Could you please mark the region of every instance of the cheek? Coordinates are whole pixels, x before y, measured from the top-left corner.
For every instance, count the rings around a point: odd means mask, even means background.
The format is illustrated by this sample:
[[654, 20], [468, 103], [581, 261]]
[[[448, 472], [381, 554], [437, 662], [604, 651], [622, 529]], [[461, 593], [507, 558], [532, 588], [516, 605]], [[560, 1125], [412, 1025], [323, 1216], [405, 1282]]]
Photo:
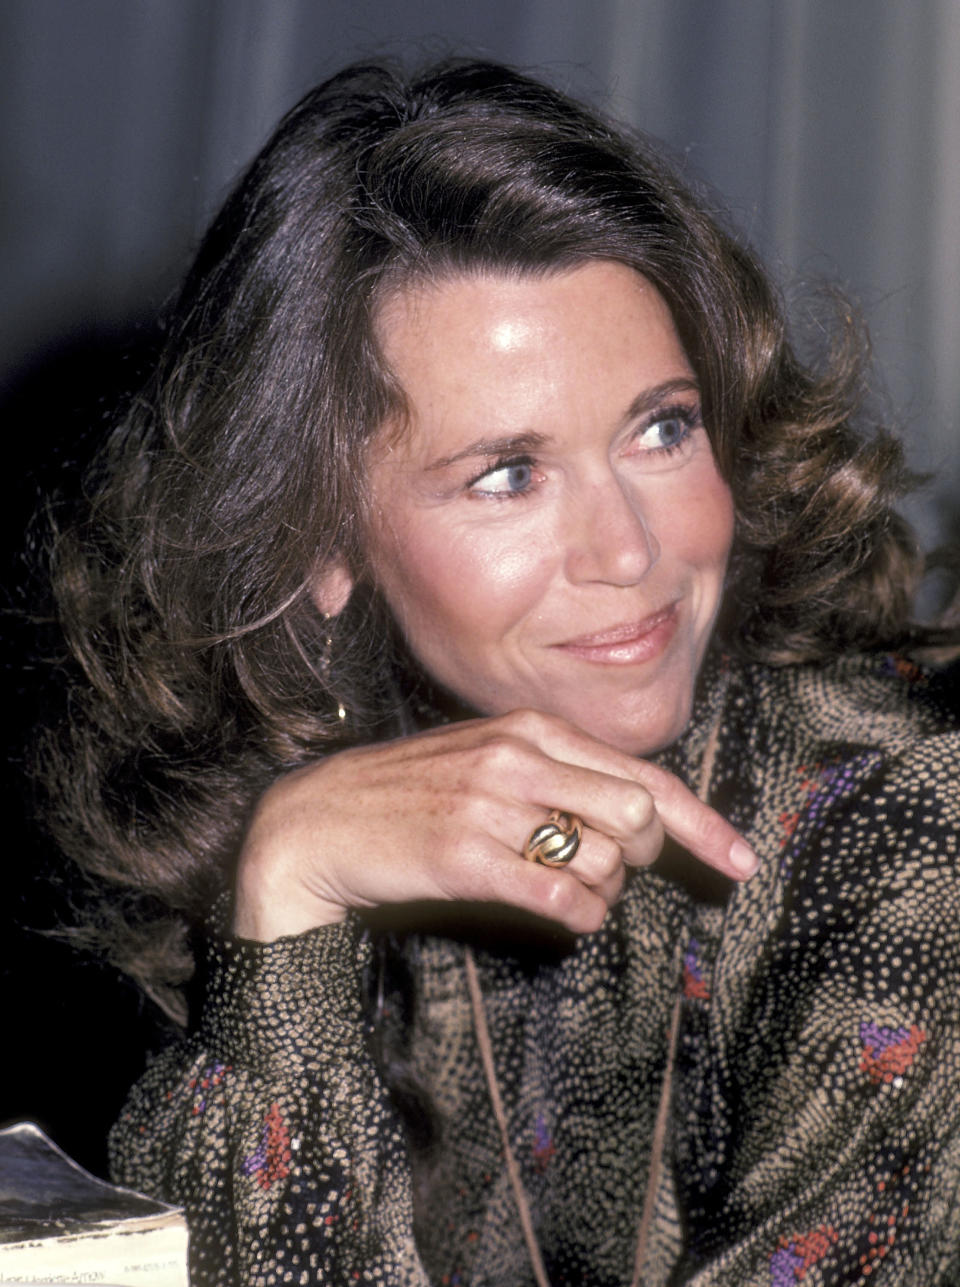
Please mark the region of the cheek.
[[687, 497], [683, 505], [674, 510], [674, 522], [679, 514], [682, 519], [682, 556], [689, 563], [707, 573], [716, 574], [721, 580], [724, 575], [732, 543], [734, 530], [734, 509], [730, 489], [714, 469], [712, 474], [694, 494]]
[[713, 499], [713, 504], [704, 507], [710, 518], [704, 538], [713, 550], [714, 560], [725, 572], [733, 541], [735, 521], [735, 515], [731, 492], [721, 479], [717, 484], [716, 495]]
[[449, 644], [468, 649], [471, 644], [502, 637], [509, 629], [535, 609], [551, 577], [548, 553], [541, 541], [510, 540], [478, 532], [476, 528], [464, 531], [441, 529], [435, 524], [409, 523], [393, 529], [388, 540], [379, 542], [374, 554], [374, 574], [401, 627], [414, 645], [425, 643], [422, 633], [441, 634]]

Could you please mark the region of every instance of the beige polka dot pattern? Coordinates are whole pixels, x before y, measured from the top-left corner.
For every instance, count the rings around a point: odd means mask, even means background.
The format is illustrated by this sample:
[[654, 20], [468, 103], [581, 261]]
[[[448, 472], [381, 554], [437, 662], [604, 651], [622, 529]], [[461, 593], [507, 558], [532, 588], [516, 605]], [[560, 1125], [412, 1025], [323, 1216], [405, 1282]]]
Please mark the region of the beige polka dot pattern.
[[[894, 657], [870, 657], [825, 666], [771, 669], [710, 662], [689, 733], [662, 760], [693, 783], [707, 729], [719, 718], [721, 733], [710, 798], [762, 854], [762, 871], [743, 887], [702, 879], [688, 855], [668, 853], [654, 870], [637, 874], [601, 932], [575, 941], [542, 932], [479, 944], [477, 954], [498, 1071], [515, 1148], [552, 1286], [608, 1287], [629, 1282], [674, 998], [684, 997], [668, 1144], [643, 1282], [698, 1285], [954, 1284], [960, 1282], [960, 736], [947, 682]], [[367, 936], [353, 923], [269, 945], [211, 943], [205, 1008], [195, 1034], [160, 1057], [135, 1089], [111, 1139], [117, 1178], [188, 1206], [194, 1285], [352, 1283], [520, 1286], [532, 1280], [473, 1036], [459, 943], [452, 936], [414, 936], [405, 947], [419, 997], [412, 1057], [444, 1120], [444, 1142], [436, 1157], [415, 1164], [372, 1058], [360, 983], [370, 955]]]

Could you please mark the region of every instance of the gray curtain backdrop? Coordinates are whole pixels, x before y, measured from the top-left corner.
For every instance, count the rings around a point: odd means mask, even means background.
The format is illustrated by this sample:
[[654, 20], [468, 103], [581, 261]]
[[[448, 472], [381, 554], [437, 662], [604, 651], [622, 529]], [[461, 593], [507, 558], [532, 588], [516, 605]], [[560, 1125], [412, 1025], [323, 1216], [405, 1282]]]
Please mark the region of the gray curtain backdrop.
[[196, 238], [238, 167], [252, 155], [280, 113], [314, 82], [356, 56], [471, 52], [528, 66], [666, 140], [691, 177], [707, 179], [787, 288], [818, 278], [836, 279], [859, 301], [872, 330], [881, 382], [906, 434], [912, 463], [935, 477], [911, 511], [926, 542], [960, 533], [960, 362], [960, 0], [91, 0], [0, 0], [0, 172], [3, 186], [2, 255], [7, 298], [0, 323], [0, 365], [11, 382], [72, 340], [111, 332], [152, 314], [172, 287]]

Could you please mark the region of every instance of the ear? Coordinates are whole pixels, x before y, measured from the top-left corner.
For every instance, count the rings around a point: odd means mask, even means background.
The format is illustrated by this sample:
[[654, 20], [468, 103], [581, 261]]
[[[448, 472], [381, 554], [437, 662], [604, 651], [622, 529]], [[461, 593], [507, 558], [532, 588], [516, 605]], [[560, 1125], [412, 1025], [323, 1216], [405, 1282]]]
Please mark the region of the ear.
[[324, 617], [336, 617], [345, 606], [353, 590], [355, 582], [354, 577], [342, 559], [336, 558], [314, 573], [310, 580], [310, 595], [315, 605]]

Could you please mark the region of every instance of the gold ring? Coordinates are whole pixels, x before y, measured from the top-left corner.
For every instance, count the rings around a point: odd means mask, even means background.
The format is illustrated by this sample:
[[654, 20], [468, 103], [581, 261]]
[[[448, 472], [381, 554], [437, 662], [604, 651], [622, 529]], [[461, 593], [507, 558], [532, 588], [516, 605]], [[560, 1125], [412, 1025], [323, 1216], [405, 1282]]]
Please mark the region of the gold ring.
[[536, 828], [527, 840], [523, 850], [523, 857], [527, 860], [551, 867], [561, 867], [567, 865], [575, 856], [581, 843], [583, 823], [577, 815], [555, 809], [550, 813], [547, 821]]

